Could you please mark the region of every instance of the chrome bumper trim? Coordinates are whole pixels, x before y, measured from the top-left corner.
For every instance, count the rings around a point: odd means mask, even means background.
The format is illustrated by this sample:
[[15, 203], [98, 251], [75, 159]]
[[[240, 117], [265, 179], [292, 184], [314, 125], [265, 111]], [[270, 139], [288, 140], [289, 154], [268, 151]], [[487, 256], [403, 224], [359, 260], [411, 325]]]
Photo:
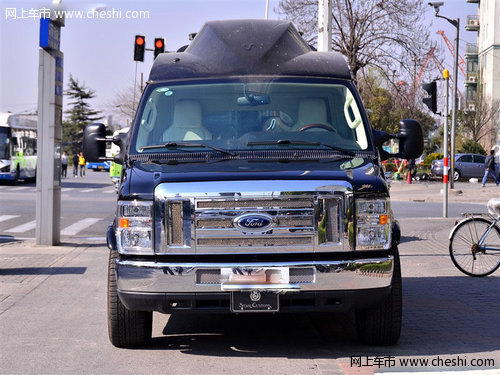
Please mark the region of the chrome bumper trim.
[[181, 293], [204, 292], [220, 292], [226, 290], [222, 284], [197, 284], [196, 274], [198, 270], [233, 268], [260, 268], [287, 267], [291, 269], [297, 267], [312, 267], [316, 270], [314, 282], [287, 284], [265, 284], [272, 285], [271, 289], [279, 291], [295, 290], [306, 291], [326, 291], [357, 290], [389, 287], [391, 283], [394, 266], [394, 258], [390, 256], [383, 258], [329, 261], [291, 262], [228, 263], [161, 263], [149, 261], [128, 261], [117, 260], [116, 267], [118, 290], [122, 292], [151, 293]]

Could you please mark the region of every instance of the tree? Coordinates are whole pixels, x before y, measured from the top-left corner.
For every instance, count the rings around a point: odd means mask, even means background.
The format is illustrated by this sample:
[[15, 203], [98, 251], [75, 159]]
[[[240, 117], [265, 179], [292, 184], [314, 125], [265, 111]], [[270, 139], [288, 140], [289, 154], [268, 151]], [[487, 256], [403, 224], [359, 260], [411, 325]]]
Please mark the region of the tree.
[[[472, 102], [476, 110], [458, 111], [458, 121], [464, 137], [474, 142], [474, 143], [483, 144], [490, 139], [488, 138], [495, 139], [496, 127], [491, 125], [497, 120], [500, 109], [498, 101], [487, 100], [490, 99], [484, 97], [478, 89], [477, 99]], [[491, 145], [486, 145], [486, 148], [490, 149]]]
[[131, 123], [135, 115], [136, 110], [137, 110], [141, 94], [140, 86], [137, 84], [134, 92], [134, 85], [132, 85], [116, 94], [115, 98], [108, 104], [109, 110], [123, 123], [127, 124], [127, 125]]
[[74, 78], [70, 75], [68, 87], [64, 94], [74, 100], [68, 104], [72, 107], [66, 111], [67, 117], [65, 121], [63, 121], [63, 143], [75, 146], [81, 144], [83, 129], [89, 124], [103, 118], [99, 115], [101, 111], [92, 110], [88, 101], [96, 96], [93, 89], [86, 88], [84, 84], [80, 84], [78, 80]]
[[358, 84], [364, 105], [368, 110], [368, 114], [371, 124], [375, 129], [385, 131], [391, 133], [398, 133], [398, 124], [401, 119], [410, 118], [417, 120], [421, 124], [424, 134], [435, 129], [435, 121], [433, 117], [418, 109], [408, 105], [408, 98], [403, 95], [399, 90], [393, 88], [386, 78], [374, 70], [370, 70], [360, 78]]
[[482, 146], [482, 145], [472, 140], [466, 140], [458, 150], [459, 153], [469, 153], [486, 155], [486, 152]]
[[[390, 73], [403, 68], [409, 75], [413, 74], [415, 57], [424, 56], [430, 46], [429, 27], [424, 24], [425, 4], [420, 0], [387, 0], [381, 1], [359, 0], [332, 0], [332, 44], [333, 50], [340, 52], [346, 57], [355, 80], [357, 80], [358, 72], [366, 67], [374, 67], [388, 78]], [[304, 38], [311, 44], [316, 45], [318, 0], [281, 0], [276, 11], [294, 22], [304, 34]]]

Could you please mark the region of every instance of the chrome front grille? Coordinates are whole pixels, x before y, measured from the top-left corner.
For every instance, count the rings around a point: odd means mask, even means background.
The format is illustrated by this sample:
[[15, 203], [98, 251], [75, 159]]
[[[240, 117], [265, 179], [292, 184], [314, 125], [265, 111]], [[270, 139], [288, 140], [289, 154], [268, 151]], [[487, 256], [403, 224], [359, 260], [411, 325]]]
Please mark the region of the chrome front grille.
[[[264, 199], [258, 197], [234, 198], [211, 200], [195, 199], [195, 225], [197, 253], [210, 252], [227, 252], [228, 246], [234, 252], [245, 252], [258, 253], [275, 252], [277, 247], [286, 247], [288, 251], [312, 251], [314, 244], [314, 235], [315, 231], [314, 224], [314, 197], [290, 196], [285, 196], [280, 198]], [[263, 214], [272, 219], [271, 227], [262, 231], [250, 229], [246, 230], [239, 227], [236, 222], [239, 218], [254, 214], [258, 215]]]
[[[168, 183], [159, 185], [155, 191], [155, 252], [167, 254], [244, 254], [324, 252], [349, 250], [351, 244], [347, 240], [348, 228], [352, 220], [349, 216], [354, 210], [346, 210], [352, 201], [352, 192], [345, 182], [313, 181], [299, 181], [292, 183], [288, 181], [217, 181], [197, 183]], [[293, 186], [294, 190], [288, 190]]]

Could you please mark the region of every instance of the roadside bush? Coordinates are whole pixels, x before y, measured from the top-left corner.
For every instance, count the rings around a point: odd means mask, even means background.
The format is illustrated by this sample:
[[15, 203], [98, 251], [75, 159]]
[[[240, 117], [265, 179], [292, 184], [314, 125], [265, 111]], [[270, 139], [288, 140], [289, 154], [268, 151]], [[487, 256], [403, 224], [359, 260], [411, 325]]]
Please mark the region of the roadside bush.
[[384, 164], [386, 172], [392, 172], [396, 171], [396, 167], [394, 163], [390, 162], [388, 162]]
[[482, 146], [482, 145], [472, 140], [468, 140], [463, 143], [461, 148], [458, 151], [458, 153], [470, 153], [477, 154], [486, 155], [486, 152]]
[[423, 165], [430, 167], [432, 163], [433, 160], [438, 160], [443, 158], [443, 154], [439, 153], [430, 153], [424, 160]]

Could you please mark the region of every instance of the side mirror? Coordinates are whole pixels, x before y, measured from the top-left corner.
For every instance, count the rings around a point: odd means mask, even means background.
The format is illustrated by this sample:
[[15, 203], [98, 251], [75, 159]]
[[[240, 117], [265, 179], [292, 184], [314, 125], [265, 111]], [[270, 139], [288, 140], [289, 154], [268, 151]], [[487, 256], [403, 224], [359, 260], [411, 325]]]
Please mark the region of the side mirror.
[[402, 158], [407, 159], [415, 159], [421, 156], [423, 151], [423, 135], [422, 131], [421, 126], [418, 121], [410, 119], [405, 119], [400, 122], [399, 127], [399, 132], [398, 136], [399, 140], [399, 152]]
[[106, 160], [106, 129], [104, 124], [100, 123], [96, 123], [87, 126], [84, 131], [83, 138], [83, 153], [86, 160], [90, 162], [100, 162]]
[[[382, 161], [392, 157], [407, 159], [415, 159], [421, 156], [423, 149], [423, 135], [421, 127], [418, 121], [410, 119], [405, 119], [400, 121], [399, 126], [399, 134], [391, 134], [381, 131], [373, 130], [375, 144], [378, 149]], [[388, 152], [383, 149], [383, 144], [391, 139], [399, 139], [399, 152], [394, 154]]]
[[123, 164], [123, 163], [125, 159], [125, 154], [126, 146], [128, 139], [128, 132], [124, 133], [120, 133], [116, 135], [112, 138], [112, 142], [119, 147], [120, 147], [120, 152], [113, 157], [113, 162], [117, 163], [118, 164]]

